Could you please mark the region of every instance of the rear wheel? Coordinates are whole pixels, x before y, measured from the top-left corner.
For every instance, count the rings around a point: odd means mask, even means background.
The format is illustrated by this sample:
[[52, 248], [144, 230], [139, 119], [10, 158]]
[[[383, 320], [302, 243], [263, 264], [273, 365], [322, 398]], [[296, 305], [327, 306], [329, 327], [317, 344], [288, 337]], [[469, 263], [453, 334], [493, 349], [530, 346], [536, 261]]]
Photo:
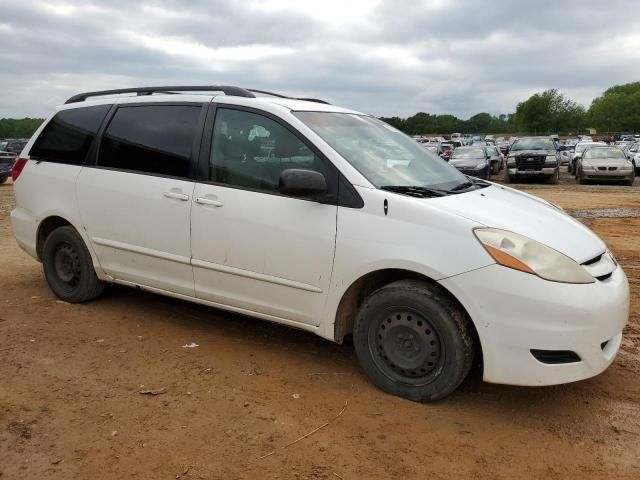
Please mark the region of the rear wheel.
[[424, 402], [442, 399], [454, 391], [469, 373], [475, 355], [475, 345], [472, 326], [466, 314], [448, 294], [439, 287], [415, 280], [405, 280], [392, 283], [377, 290], [366, 299], [356, 316], [354, 328], [354, 346], [361, 365], [372, 382], [384, 391], [415, 401]]
[[78, 232], [72, 226], [64, 226], [56, 229], [49, 234], [44, 243], [42, 254], [42, 260], [45, 277], [50, 288], [58, 297], [66, 301], [74, 303], [83, 302], [99, 296], [105, 288], [105, 283], [99, 280], [95, 272], [90, 254]]

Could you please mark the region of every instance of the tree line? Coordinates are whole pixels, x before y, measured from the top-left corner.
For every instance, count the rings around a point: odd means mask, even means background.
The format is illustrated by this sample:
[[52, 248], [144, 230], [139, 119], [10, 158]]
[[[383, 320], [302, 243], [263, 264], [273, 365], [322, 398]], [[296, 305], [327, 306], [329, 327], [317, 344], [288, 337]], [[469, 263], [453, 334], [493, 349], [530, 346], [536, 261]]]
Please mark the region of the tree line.
[[[381, 119], [408, 134], [412, 135], [456, 132], [474, 134], [501, 133], [539, 134], [557, 133], [563, 134], [584, 132], [586, 128], [595, 128], [598, 133], [627, 132], [640, 132], [640, 81], [608, 88], [603, 94], [592, 101], [591, 106], [587, 109], [565, 96], [558, 89], [550, 89], [533, 95], [526, 100], [517, 104], [516, 112], [495, 116], [485, 112], [479, 113], [465, 120], [449, 114], [432, 114], [420, 112], [408, 118], [390, 117]], [[2, 118], [0, 122], [0, 138], [29, 138], [44, 120], [39, 118], [28, 118], [18, 119]]]
[[485, 112], [476, 114], [465, 121], [452, 115], [438, 115], [421, 112], [407, 118], [391, 117], [381, 119], [408, 134], [414, 135], [434, 133], [449, 133], [456, 132], [473, 134], [490, 133], [546, 134], [553, 133], [563, 134], [584, 132], [588, 128], [595, 128], [598, 133], [629, 132], [640, 132], [640, 81], [608, 88], [601, 96], [594, 99], [588, 109], [568, 98], [556, 89], [550, 89], [533, 95], [523, 102], [518, 103], [514, 113], [495, 116]]
[[0, 121], [0, 139], [11, 138], [30, 138], [44, 120], [40, 118], [26, 118], [20, 119], [2, 118]]

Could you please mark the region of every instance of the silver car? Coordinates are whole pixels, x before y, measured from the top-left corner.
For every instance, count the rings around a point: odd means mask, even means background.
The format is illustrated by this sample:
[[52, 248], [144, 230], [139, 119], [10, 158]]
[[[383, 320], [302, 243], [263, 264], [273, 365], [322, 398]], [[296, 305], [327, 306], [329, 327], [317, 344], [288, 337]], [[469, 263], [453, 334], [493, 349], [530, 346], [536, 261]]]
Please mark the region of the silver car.
[[575, 168], [576, 181], [581, 184], [585, 184], [588, 181], [621, 182], [630, 186], [634, 184], [635, 172], [632, 162], [628, 160], [621, 148], [614, 146], [599, 146], [587, 148], [578, 160]]

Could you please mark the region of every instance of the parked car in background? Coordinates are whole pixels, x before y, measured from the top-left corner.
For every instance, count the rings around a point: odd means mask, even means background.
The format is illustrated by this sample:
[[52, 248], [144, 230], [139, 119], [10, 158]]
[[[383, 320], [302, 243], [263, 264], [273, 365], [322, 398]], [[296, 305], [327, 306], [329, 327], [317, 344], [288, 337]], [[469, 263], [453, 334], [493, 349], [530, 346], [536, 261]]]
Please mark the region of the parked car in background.
[[495, 144], [500, 150], [502, 154], [506, 157], [510, 149], [511, 145], [508, 141], [499, 141]]
[[606, 182], [619, 182], [629, 186], [633, 185], [635, 177], [635, 168], [631, 161], [627, 158], [621, 148], [614, 146], [592, 146], [584, 150], [583, 155], [577, 160], [575, 178], [578, 183], [583, 184], [593, 181]]
[[20, 154], [26, 145], [29, 139], [8, 139], [6, 144], [3, 150], [7, 152], [12, 153], [16, 156]]
[[504, 167], [504, 157], [498, 147], [488, 142], [485, 149], [490, 158], [489, 159], [491, 171], [494, 174], [498, 174]]
[[569, 173], [575, 174], [575, 167], [579, 158], [583, 155], [584, 150], [592, 146], [606, 146], [607, 144], [603, 142], [592, 142], [582, 141], [577, 143], [574, 148], [574, 152], [570, 162], [568, 165], [568, 169]]
[[629, 145], [623, 150], [627, 158], [631, 161], [633, 165], [635, 170], [636, 176], [640, 176], [640, 142]]
[[438, 156], [439, 156], [439, 149], [437, 144], [431, 143], [423, 143], [422, 146], [428, 151]]
[[16, 155], [12, 153], [4, 151], [0, 151], [0, 184], [5, 183], [8, 178], [11, 174], [12, 167], [16, 159]]
[[439, 149], [440, 153], [439, 154], [441, 158], [448, 161], [453, 153], [454, 149], [453, 143], [443, 142], [439, 144]]
[[521, 179], [543, 179], [553, 184], [557, 184], [559, 180], [559, 161], [558, 154], [554, 140], [548, 137], [522, 137], [515, 141], [510, 150], [507, 159], [507, 166], [505, 180], [511, 182]]
[[490, 156], [487, 152], [486, 147], [482, 146], [473, 145], [455, 149], [449, 161], [451, 165], [455, 167], [464, 174], [484, 179], [488, 179], [490, 175]]

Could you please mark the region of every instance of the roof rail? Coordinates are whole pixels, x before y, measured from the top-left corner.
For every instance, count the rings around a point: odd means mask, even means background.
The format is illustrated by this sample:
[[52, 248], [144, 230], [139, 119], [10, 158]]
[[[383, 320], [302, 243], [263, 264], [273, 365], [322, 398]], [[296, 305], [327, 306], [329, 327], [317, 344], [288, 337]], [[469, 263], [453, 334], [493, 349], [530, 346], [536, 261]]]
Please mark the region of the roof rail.
[[248, 90], [243, 88], [232, 86], [162, 86], [158, 87], [148, 87], [130, 88], [98, 91], [86, 92], [75, 95], [68, 99], [65, 104], [80, 102], [84, 101], [88, 98], [91, 97], [129, 93], [135, 93], [139, 96], [148, 95], [155, 93], [161, 93], [165, 94], [178, 92], [199, 91], [211, 91], [222, 92], [226, 95], [251, 98], [255, 98], [255, 95]]
[[277, 97], [279, 98], [296, 100], [307, 101], [318, 103], [326, 104], [330, 105], [330, 103], [326, 101], [319, 99], [311, 98], [291, 97], [280, 94], [262, 90], [254, 89], [248, 89], [249, 92], [256, 93], [264, 94]]

